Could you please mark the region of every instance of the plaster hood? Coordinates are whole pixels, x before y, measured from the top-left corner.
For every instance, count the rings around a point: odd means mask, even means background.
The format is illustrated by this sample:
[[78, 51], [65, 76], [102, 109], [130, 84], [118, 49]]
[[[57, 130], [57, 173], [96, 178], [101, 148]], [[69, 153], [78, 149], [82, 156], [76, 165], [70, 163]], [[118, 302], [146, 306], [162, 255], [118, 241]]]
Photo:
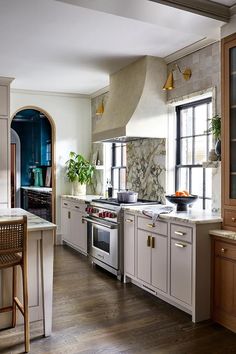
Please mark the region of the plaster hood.
[[140, 138], [162, 138], [167, 136], [167, 115], [166, 92], [162, 88], [167, 76], [167, 65], [163, 59], [149, 56], [145, 56], [110, 76], [110, 84], [109, 97], [103, 115], [96, 119], [94, 123], [92, 138], [93, 142], [97, 142], [101, 141], [108, 142], [114, 142], [134, 140]]

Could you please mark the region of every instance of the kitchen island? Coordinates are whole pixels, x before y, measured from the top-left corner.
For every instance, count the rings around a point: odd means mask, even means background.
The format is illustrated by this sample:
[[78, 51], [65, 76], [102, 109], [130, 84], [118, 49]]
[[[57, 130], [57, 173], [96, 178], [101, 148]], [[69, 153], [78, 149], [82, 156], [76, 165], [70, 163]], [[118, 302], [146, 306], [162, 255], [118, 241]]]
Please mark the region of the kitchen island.
[[[44, 335], [48, 337], [51, 333], [52, 325], [52, 302], [53, 280], [53, 255], [54, 233], [56, 225], [49, 222], [20, 208], [12, 208], [10, 209], [0, 209], [0, 221], [6, 221], [26, 215], [28, 219], [28, 273], [29, 295], [29, 302], [30, 322], [41, 320], [43, 319]], [[0, 306], [11, 306], [12, 279], [12, 269], [6, 269], [0, 272]], [[11, 322], [11, 312], [10, 312], [0, 314], [0, 329], [10, 326]], [[18, 290], [19, 298], [22, 298], [21, 272], [19, 268], [18, 273]], [[17, 323], [23, 323], [23, 317], [19, 314], [17, 317]]]

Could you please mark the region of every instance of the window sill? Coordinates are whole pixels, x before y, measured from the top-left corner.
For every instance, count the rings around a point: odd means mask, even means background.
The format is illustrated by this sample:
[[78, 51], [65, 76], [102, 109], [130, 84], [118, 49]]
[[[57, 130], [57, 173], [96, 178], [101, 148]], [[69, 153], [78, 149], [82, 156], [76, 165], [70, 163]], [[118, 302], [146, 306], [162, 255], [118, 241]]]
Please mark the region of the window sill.
[[203, 162], [202, 165], [203, 168], [217, 168], [221, 166], [221, 161], [205, 161], [207, 162]]

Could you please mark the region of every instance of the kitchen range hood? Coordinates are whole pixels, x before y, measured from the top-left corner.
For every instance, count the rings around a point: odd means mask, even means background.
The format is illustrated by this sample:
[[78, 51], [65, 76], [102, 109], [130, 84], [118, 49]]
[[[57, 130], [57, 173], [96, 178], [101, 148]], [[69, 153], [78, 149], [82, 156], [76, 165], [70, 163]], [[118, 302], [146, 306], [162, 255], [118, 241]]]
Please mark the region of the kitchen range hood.
[[161, 138], [166, 137], [167, 131], [167, 115], [166, 92], [162, 90], [163, 82], [165, 82], [167, 74], [167, 66], [163, 59], [149, 56], [145, 56], [110, 76], [110, 82], [109, 97], [103, 115], [96, 119], [94, 123], [92, 138], [93, 142], [125, 142], [141, 138]]

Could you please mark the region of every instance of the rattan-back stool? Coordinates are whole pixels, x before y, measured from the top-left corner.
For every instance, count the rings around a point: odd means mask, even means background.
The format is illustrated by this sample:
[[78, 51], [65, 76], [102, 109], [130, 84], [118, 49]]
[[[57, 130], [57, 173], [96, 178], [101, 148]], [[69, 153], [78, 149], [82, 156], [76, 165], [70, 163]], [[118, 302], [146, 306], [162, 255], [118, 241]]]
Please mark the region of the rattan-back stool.
[[[16, 323], [16, 308], [17, 306], [24, 318], [24, 332], [25, 348], [25, 352], [29, 352], [30, 348], [29, 322], [28, 305], [28, 287], [27, 264], [27, 244], [28, 240], [27, 227], [27, 217], [23, 216], [20, 220], [0, 221], [0, 270], [11, 267], [13, 268], [13, 277], [12, 300], [12, 305], [7, 307], [1, 308], [0, 312], [12, 311], [12, 327], [15, 327]], [[23, 305], [19, 300], [17, 296], [17, 266], [20, 265], [22, 270], [23, 298]]]

